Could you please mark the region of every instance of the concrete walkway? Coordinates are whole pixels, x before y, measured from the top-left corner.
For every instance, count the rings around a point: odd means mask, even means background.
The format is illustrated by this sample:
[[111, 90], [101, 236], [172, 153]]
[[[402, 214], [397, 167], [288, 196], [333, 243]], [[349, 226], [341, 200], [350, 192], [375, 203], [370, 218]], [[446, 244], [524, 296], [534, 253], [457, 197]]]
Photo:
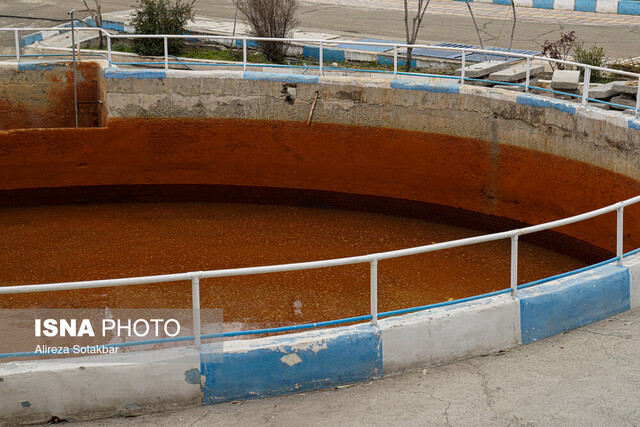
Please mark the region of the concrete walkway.
[[82, 426], [134, 426], [285, 425], [417, 425], [496, 426], [516, 425], [611, 426], [640, 425], [640, 308], [609, 319], [548, 339], [502, 353], [478, 357], [442, 366], [339, 389], [313, 392], [297, 395], [196, 408], [133, 418], [116, 418], [76, 424]]

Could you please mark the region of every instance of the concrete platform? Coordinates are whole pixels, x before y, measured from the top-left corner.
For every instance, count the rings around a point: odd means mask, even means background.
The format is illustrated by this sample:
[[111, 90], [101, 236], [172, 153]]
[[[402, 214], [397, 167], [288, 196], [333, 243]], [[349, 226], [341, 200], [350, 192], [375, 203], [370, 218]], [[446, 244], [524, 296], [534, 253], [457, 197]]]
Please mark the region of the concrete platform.
[[[489, 80], [493, 80], [503, 82], [510, 82], [508, 83], [517, 82], [526, 79], [527, 66], [526, 62], [497, 72], [491, 73], [489, 76]], [[542, 65], [533, 66], [532, 64], [530, 71], [530, 77], [534, 77], [544, 72], [544, 66]]]
[[[465, 67], [465, 77], [472, 78], [481, 78], [490, 74], [498, 71], [503, 70], [509, 67], [509, 62], [503, 61], [485, 61]], [[455, 72], [455, 76], [461, 76], [461, 69], [457, 69]]]
[[602, 425], [638, 425], [640, 421], [637, 400], [640, 375], [640, 312], [638, 308], [606, 320], [550, 338], [510, 350], [473, 358], [443, 366], [411, 372], [386, 379], [333, 389], [267, 399], [231, 403], [131, 418], [116, 418], [73, 424], [80, 426], [96, 426], [253, 425], [263, 424], [276, 425], [450, 425], [454, 426], [553, 425], [591, 426]]

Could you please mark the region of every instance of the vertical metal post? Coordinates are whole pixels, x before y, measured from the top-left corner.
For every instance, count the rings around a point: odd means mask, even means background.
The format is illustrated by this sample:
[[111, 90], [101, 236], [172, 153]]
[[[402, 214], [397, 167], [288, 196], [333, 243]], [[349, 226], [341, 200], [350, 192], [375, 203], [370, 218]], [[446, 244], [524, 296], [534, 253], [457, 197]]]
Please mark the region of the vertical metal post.
[[398, 46], [394, 45], [393, 48], [394, 59], [393, 60], [393, 73], [394, 79], [397, 75], [398, 63]]
[[531, 62], [531, 58], [529, 57], [527, 57], [527, 64], [526, 75], [525, 88], [525, 92], [529, 92], [530, 78]]
[[111, 41], [111, 37], [109, 33], [107, 33], [107, 48], [109, 65], [112, 65], [112, 58]]
[[513, 295], [517, 290], [518, 265], [518, 235], [511, 236], [511, 276], [510, 283]]
[[18, 62], [20, 59], [20, 47], [19, 32], [16, 28], [14, 31], [15, 42], [16, 56]]
[[168, 40], [166, 36], [164, 38], [164, 67], [166, 71], [168, 68]]
[[461, 80], [460, 84], [463, 85], [464, 85], [465, 76], [466, 58], [466, 54], [464, 49], [463, 48], [461, 52], [462, 54], [462, 61], [461, 76]]
[[583, 83], [582, 101], [582, 105], [586, 105], [588, 101], [589, 92], [590, 80], [591, 69], [587, 66], [585, 66], [584, 80]]
[[323, 60], [324, 62], [323, 55], [323, 43], [321, 40], [319, 43], [319, 75], [322, 76], [323, 74]]
[[373, 260], [370, 264], [370, 298], [371, 322], [371, 326], [376, 326], [378, 319], [377, 288], [377, 260]]
[[636, 98], [636, 106], [635, 119], [640, 118], [640, 78], [639, 78], [637, 87]]
[[620, 266], [623, 262], [623, 211], [624, 207], [617, 208], [617, 226], [616, 251], [616, 255], [618, 258], [618, 263]]
[[247, 67], [247, 39], [245, 38], [243, 38], [243, 71], [246, 71]]
[[76, 52], [75, 39], [74, 32], [75, 34], [74, 16], [75, 8], [67, 13], [71, 16], [71, 27], [72, 49], [73, 68], [74, 92], [74, 99], [75, 121], [75, 127], [77, 128], [79, 127], [78, 108], [77, 82]]
[[193, 325], [194, 347], [199, 350], [201, 346], [201, 328], [200, 307], [199, 276], [192, 277], [192, 299], [193, 321]]

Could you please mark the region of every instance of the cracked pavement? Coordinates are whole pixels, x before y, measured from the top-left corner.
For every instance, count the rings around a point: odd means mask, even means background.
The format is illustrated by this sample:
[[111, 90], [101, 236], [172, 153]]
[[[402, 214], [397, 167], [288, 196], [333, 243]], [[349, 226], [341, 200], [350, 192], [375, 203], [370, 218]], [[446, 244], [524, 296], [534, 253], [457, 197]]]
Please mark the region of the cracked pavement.
[[640, 307], [609, 319], [544, 340], [496, 354], [478, 357], [339, 389], [318, 391], [232, 404], [228, 403], [132, 418], [116, 418], [74, 424], [80, 426], [162, 426], [185, 425], [193, 426], [228, 425], [378, 425], [525, 426], [566, 425], [570, 426], [613, 425], [640, 425]]

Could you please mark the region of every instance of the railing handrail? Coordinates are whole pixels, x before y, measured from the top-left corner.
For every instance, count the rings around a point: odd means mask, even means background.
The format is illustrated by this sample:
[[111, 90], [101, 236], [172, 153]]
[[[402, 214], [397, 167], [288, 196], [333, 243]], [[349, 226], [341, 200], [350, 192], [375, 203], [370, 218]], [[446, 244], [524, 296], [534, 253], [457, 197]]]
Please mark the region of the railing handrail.
[[[487, 49], [431, 45], [427, 44], [410, 44], [399, 42], [368, 42], [347, 40], [329, 39], [295, 38], [279, 38], [247, 36], [202, 35], [188, 34], [181, 35], [171, 34], [112, 34], [102, 28], [90, 27], [76, 27], [75, 30], [82, 31], [96, 31], [101, 32], [110, 39], [151, 38], [186, 39], [244, 40], [284, 42], [321, 43], [325, 45], [342, 44], [369, 46], [387, 46], [393, 48], [415, 48], [433, 49], [449, 51], [458, 51], [466, 53], [478, 53], [509, 57], [516, 57], [522, 59], [537, 60], [578, 67], [583, 67], [599, 71], [617, 74], [640, 79], [640, 73], [636, 73], [591, 65], [559, 59], [519, 53], [512, 51], [499, 51]], [[48, 28], [38, 27], [26, 27], [22, 28], [12, 27], [0, 27], [0, 31], [72, 31], [68, 27], [52, 27]]]
[[[0, 294], [12, 294], [137, 285], [192, 280], [192, 302], [194, 333], [194, 344], [197, 349], [200, 345], [200, 312], [199, 279], [261, 274], [322, 268], [361, 263], [370, 263], [370, 279], [371, 324], [376, 326], [378, 317], [377, 306], [377, 292], [378, 260], [388, 259], [424, 253], [504, 239], [511, 239], [511, 292], [517, 292], [518, 252], [518, 240], [519, 236], [575, 223], [615, 211], [617, 212], [616, 242], [616, 260], [621, 264], [623, 259], [623, 211], [624, 207], [640, 202], [640, 195], [590, 212], [558, 220], [508, 231], [439, 243], [366, 255], [308, 262], [230, 269], [226, 269], [140, 277], [33, 285], [24, 285], [0, 287]], [[245, 36], [193, 35], [113, 35], [104, 29], [92, 27], [75, 27], [76, 31], [99, 31], [107, 36], [107, 60], [112, 64], [111, 40], [121, 38], [162, 38], [164, 42], [164, 68], [169, 69], [168, 39], [179, 38], [226, 40], [242, 41], [243, 59], [240, 64], [245, 71], [247, 67], [247, 40], [313, 43], [319, 43], [319, 75], [323, 74], [323, 50], [327, 45], [344, 44], [372, 46], [388, 46], [393, 48], [393, 76], [398, 75], [398, 48], [421, 48], [462, 52], [462, 70], [459, 84], [465, 84], [465, 61], [467, 53], [479, 53], [526, 59], [527, 67], [524, 87], [527, 92], [530, 88], [531, 60], [538, 60], [584, 68], [584, 82], [581, 96], [583, 105], [588, 102], [591, 70], [613, 73], [637, 78], [640, 88], [640, 74], [557, 59], [523, 54], [517, 52], [420, 44], [411, 45], [399, 42], [368, 42], [345, 40], [306, 39], [298, 38], [269, 38]], [[74, 31], [66, 26], [52, 28], [0, 28], [0, 31], [13, 31], [16, 45], [16, 59], [20, 60], [19, 31]], [[635, 117], [640, 117], [640, 92], [636, 98]], [[81, 41], [77, 38], [78, 48]]]
[[194, 278], [212, 278], [262, 274], [322, 268], [362, 263], [414, 255], [510, 238], [529, 234], [576, 223], [612, 212], [633, 204], [640, 202], [640, 195], [593, 211], [566, 218], [528, 227], [490, 234], [409, 248], [369, 254], [365, 255], [307, 262], [229, 269], [213, 270], [127, 278], [69, 282], [49, 284], [23, 285], [0, 287], [0, 294], [11, 294], [67, 290], [136, 285], [192, 280]]

